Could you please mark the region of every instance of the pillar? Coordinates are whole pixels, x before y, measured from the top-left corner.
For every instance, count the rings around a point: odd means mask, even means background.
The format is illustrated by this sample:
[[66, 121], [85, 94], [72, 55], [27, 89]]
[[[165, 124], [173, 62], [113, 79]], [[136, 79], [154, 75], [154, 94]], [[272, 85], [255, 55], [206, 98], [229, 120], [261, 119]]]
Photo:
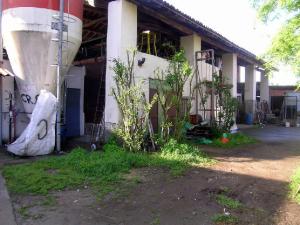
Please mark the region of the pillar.
[[107, 41], [107, 54], [106, 77], [106, 92], [105, 115], [105, 121], [107, 129], [109, 130], [120, 121], [120, 114], [117, 103], [114, 98], [112, 94], [112, 89], [115, 85], [114, 78], [115, 75], [112, 69], [113, 65], [112, 59], [119, 59], [127, 63], [127, 51], [130, 50], [135, 49], [137, 44], [137, 6], [134, 4], [126, 0], [118, 0], [109, 2], [108, 7], [108, 18]]
[[224, 54], [222, 57], [223, 64], [222, 73], [226, 83], [230, 85], [232, 85], [231, 93], [233, 97], [237, 97], [237, 79], [238, 71], [237, 58], [237, 54], [233, 53], [227, 53], [229, 54]]
[[270, 100], [269, 87], [269, 80], [268, 76], [266, 76], [264, 71], [261, 71], [261, 75], [260, 90], [260, 100], [262, 101], [266, 101], [269, 105]]
[[241, 75], [240, 66], [237, 66], [237, 83], [241, 83]]
[[245, 107], [246, 113], [253, 113], [255, 112], [256, 96], [256, 72], [255, 67], [254, 65], [250, 65], [245, 68], [245, 98], [244, 96], [245, 102]]
[[[201, 51], [201, 37], [196, 34], [191, 35], [182, 37], [181, 36], [180, 42], [181, 48], [185, 51], [185, 55], [189, 63], [192, 67], [194, 70], [196, 67], [195, 54], [197, 51]], [[184, 96], [190, 96], [190, 81], [187, 81], [184, 88]], [[191, 114], [196, 114], [196, 101], [194, 100], [192, 100]], [[194, 79], [192, 83], [192, 88], [196, 83], [195, 77], [194, 76]]]

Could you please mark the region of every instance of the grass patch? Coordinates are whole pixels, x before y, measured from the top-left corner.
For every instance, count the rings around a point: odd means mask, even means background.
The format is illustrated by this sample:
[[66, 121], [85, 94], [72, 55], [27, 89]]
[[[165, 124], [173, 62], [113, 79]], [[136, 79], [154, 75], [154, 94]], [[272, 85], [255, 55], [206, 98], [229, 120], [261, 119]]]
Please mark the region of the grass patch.
[[299, 205], [300, 203], [300, 168], [298, 168], [295, 172], [291, 179], [291, 181], [289, 185], [290, 191], [290, 197], [295, 200]]
[[28, 210], [30, 210], [28, 209], [30, 208], [25, 206], [20, 208], [16, 211], [20, 214], [21, 217], [27, 219], [25, 218], [30, 218], [31, 216]]
[[238, 222], [238, 218], [231, 215], [219, 214], [217, 214], [212, 217], [212, 221], [216, 224], [224, 225], [228, 225], [237, 224]]
[[216, 196], [216, 200], [218, 203], [219, 204], [230, 209], [238, 209], [242, 207], [243, 205], [239, 201], [226, 196], [224, 194], [220, 194]]
[[150, 224], [151, 225], [160, 225], [161, 223], [160, 224], [160, 219], [158, 217], [154, 219]]
[[214, 139], [212, 145], [217, 147], [224, 148], [232, 148], [243, 145], [252, 144], [256, 143], [257, 141], [257, 140], [249, 136], [242, 133], [237, 133], [235, 134], [228, 134], [228, 137], [230, 141], [227, 143], [226, 144], [222, 143], [220, 138], [216, 139]]
[[49, 195], [45, 197], [41, 203], [42, 206], [52, 207], [56, 205], [57, 203], [56, 198], [52, 196], [49, 196]]
[[125, 151], [120, 147], [114, 143], [105, 144], [103, 152], [94, 152], [90, 153], [82, 149], [78, 148], [74, 150], [68, 155], [59, 157], [50, 157], [47, 159], [38, 161], [28, 164], [10, 166], [4, 167], [3, 174], [6, 179], [8, 188], [11, 192], [21, 194], [38, 194], [45, 195], [52, 191], [62, 190], [68, 188], [78, 187], [87, 184], [92, 187], [99, 193], [105, 194], [115, 189], [117, 183], [122, 181], [124, 173], [128, 173], [132, 168], [151, 167], [168, 167], [173, 175], [177, 175], [181, 174], [187, 169], [192, 166], [204, 166], [212, 164], [214, 161], [202, 152], [197, 147], [186, 144], [180, 144], [172, 140], [164, 146], [159, 153], [150, 154], [144, 153], [133, 153]]

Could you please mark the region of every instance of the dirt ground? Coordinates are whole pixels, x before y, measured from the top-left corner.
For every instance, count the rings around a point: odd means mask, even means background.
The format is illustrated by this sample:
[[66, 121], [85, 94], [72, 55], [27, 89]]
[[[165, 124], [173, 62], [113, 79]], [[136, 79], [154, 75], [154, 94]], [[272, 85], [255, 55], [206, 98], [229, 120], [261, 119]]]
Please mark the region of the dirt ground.
[[[103, 200], [98, 200], [88, 186], [80, 189], [53, 193], [48, 197], [26, 196], [12, 196], [14, 208], [18, 225], [130, 225], [209, 225], [213, 223], [211, 218], [216, 214], [225, 212], [235, 216], [240, 220], [237, 224], [270, 225], [300, 225], [300, 206], [289, 200], [287, 196], [289, 179], [295, 168], [300, 165], [300, 129], [292, 128], [267, 127], [262, 129], [246, 129], [245, 132], [261, 140], [258, 144], [228, 150], [204, 147], [204, 150], [217, 159], [218, 163], [208, 168], [193, 168], [183, 176], [176, 178], [169, 175], [168, 171], [161, 169], [146, 169], [136, 170], [131, 173], [131, 177], [138, 177], [137, 184], [131, 185], [117, 197], [112, 195], [105, 196]], [[226, 190], [229, 196], [240, 201], [244, 207], [235, 210], [225, 209], [216, 202], [216, 195]]]

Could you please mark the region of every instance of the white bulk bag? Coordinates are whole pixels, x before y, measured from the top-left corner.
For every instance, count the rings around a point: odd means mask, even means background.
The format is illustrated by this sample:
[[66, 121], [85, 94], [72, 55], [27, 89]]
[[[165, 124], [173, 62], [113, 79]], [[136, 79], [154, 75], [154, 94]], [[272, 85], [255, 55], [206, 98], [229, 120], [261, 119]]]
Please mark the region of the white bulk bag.
[[50, 154], [54, 150], [55, 144], [55, 129], [56, 115], [57, 99], [52, 93], [45, 90], [41, 90], [39, 97], [32, 113], [30, 122], [27, 127], [18, 139], [13, 143], [8, 146], [8, 151], [16, 155], [23, 156], [33, 156]]

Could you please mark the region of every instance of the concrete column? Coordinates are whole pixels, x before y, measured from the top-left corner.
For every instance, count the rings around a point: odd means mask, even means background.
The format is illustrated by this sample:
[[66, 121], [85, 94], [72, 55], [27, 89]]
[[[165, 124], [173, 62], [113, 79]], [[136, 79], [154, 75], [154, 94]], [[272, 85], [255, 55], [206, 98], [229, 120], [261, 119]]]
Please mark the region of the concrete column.
[[129, 1], [123, 0], [117, 0], [109, 2], [108, 9], [108, 19], [107, 42], [107, 49], [106, 84], [106, 95], [105, 116], [105, 120], [107, 128], [110, 129], [114, 125], [118, 123], [120, 119], [120, 115], [117, 103], [114, 98], [112, 94], [112, 89], [115, 85], [114, 78], [115, 75], [111, 68], [113, 67], [112, 59], [119, 59], [127, 63], [127, 51], [130, 50], [135, 49], [137, 45], [137, 6]]
[[196, 34], [191, 35], [182, 37], [181, 36], [180, 42], [181, 48], [184, 49], [185, 53], [186, 56], [191, 66], [195, 67], [196, 66], [195, 59], [195, 52], [200, 51], [201, 51], [201, 37]]
[[237, 66], [237, 83], [241, 83], [241, 75], [240, 72], [241, 74], [240, 67], [241, 66]]
[[246, 113], [253, 113], [255, 112], [256, 96], [256, 72], [255, 67], [254, 65], [250, 65], [245, 68], [245, 101], [246, 109], [245, 107]]
[[269, 80], [268, 76], [265, 75], [264, 71], [261, 71], [261, 75], [260, 90], [260, 100], [263, 101], [267, 101], [268, 103], [270, 102], [269, 85]]
[[223, 66], [222, 73], [226, 83], [230, 85], [232, 85], [231, 93], [233, 97], [237, 97], [237, 73], [238, 69], [237, 60], [237, 54], [231, 53], [227, 54], [225, 54], [222, 56]]
[[[201, 37], [196, 34], [191, 35], [182, 37], [181, 36], [180, 43], [181, 47], [185, 52], [186, 57], [190, 64], [193, 68], [194, 69], [196, 68], [195, 53], [195, 52], [200, 51], [201, 51]], [[184, 89], [184, 96], [190, 96], [190, 81], [188, 81], [185, 86]], [[196, 113], [196, 102], [194, 99], [192, 102], [191, 113], [194, 114]], [[195, 77], [194, 76], [194, 80], [192, 82], [192, 88], [196, 83]]]

